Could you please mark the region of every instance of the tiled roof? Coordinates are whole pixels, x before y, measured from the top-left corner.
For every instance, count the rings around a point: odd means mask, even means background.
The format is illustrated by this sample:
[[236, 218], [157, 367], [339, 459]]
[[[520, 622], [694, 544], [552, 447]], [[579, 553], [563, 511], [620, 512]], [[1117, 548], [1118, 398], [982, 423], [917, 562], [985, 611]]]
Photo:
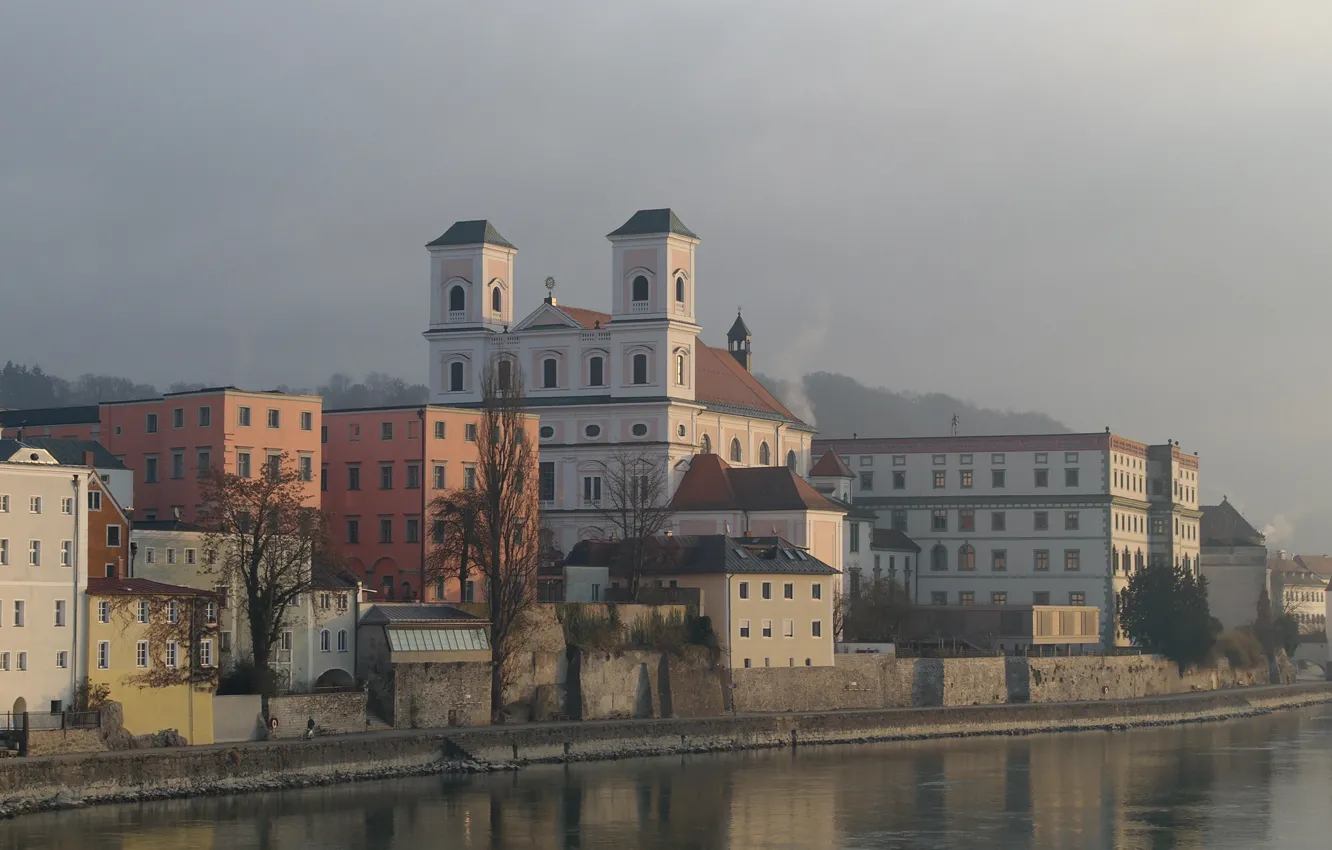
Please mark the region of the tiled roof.
[[79, 424], [98, 424], [100, 414], [98, 405], [0, 410], [0, 428], [36, 427]]
[[426, 247], [458, 246], [480, 244], [493, 244], [516, 249], [514, 245], [504, 238], [488, 220], [468, 220], [454, 223], [444, 234], [426, 245]]
[[751, 333], [738, 311], [737, 316], [727, 335], [728, 340], [743, 340], [751, 337]]
[[207, 531], [203, 526], [174, 519], [158, 520], [151, 520], [135, 519], [132, 523], [132, 530], [137, 531], [199, 532]]
[[24, 437], [23, 444], [48, 451], [61, 465], [83, 466], [85, 452], [91, 452], [93, 456], [93, 466], [98, 469], [128, 470], [126, 466], [97, 441], [85, 440], [62, 439], [46, 437]]
[[1226, 499], [1221, 504], [1213, 506], [1203, 506], [1200, 524], [1201, 546], [1265, 546], [1265, 536], [1252, 526]]
[[[653, 575], [714, 574], [804, 574], [829, 575], [838, 573], [835, 569], [778, 537], [729, 538], [724, 535], [653, 536], [642, 574]], [[566, 566], [604, 566], [618, 573], [618, 564], [624, 561], [617, 556], [625, 541], [583, 540], [575, 544], [565, 561]]]
[[854, 474], [838, 454], [828, 449], [810, 469], [810, 477], [826, 477], [855, 478]]
[[1294, 559], [1311, 572], [1324, 579], [1332, 578], [1332, 557], [1324, 555], [1320, 556], [1298, 555]]
[[814, 510], [844, 513], [846, 509], [818, 492], [802, 478], [784, 466], [740, 468], [731, 467], [716, 454], [694, 455], [672, 499], [671, 509], [677, 511], [793, 511]]
[[922, 549], [903, 532], [893, 529], [874, 529], [871, 536], [870, 546], [872, 550], [907, 551], [919, 553]]
[[675, 213], [669, 207], [660, 209], [640, 210], [634, 213], [629, 220], [608, 235], [608, 237], [637, 235], [676, 234], [698, 239], [698, 236], [686, 227]]
[[371, 624], [407, 625], [415, 623], [426, 624], [446, 622], [464, 622], [473, 623], [482, 622], [479, 618], [451, 605], [441, 604], [396, 603], [376, 603], [362, 619], [362, 623]]
[[611, 320], [611, 315], [603, 312], [582, 308], [556, 305], [556, 309], [563, 313], [586, 329], [593, 329], [599, 324], [603, 329]]
[[214, 596], [215, 592], [196, 588], [167, 584], [140, 578], [118, 578], [88, 577], [87, 595], [101, 596]]

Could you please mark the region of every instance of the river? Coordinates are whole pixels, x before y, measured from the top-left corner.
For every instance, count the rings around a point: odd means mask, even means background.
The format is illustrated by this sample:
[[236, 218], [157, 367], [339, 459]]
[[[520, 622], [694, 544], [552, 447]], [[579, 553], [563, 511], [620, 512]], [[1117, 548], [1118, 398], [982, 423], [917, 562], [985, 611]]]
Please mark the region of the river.
[[224, 850], [405, 850], [419, 848], [577, 848], [581, 850], [839, 848], [1126, 848], [1268, 848], [1325, 850], [1332, 845], [1332, 706], [1324, 706], [1241, 720], [1148, 729], [799, 749], [536, 767], [513, 773], [385, 781], [276, 793], [91, 808], [22, 817], [0, 825], [0, 850], [178, 850], [185, 847]]

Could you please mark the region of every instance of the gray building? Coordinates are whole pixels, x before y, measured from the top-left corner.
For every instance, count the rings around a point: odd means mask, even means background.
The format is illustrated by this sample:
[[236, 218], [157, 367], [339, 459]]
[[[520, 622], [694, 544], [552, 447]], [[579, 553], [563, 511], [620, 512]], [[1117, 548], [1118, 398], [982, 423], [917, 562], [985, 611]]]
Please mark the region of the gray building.
[[1265, 588], [1271, 589], [1265, 536], [1252, 526], [1226, 498], [1220, 505], [1202, 507], [1201, 530], [1200, 568], [1209, 585], [1209, 602], [1212, 614], [1227, 630], [1255, 622], [1258, 599]]

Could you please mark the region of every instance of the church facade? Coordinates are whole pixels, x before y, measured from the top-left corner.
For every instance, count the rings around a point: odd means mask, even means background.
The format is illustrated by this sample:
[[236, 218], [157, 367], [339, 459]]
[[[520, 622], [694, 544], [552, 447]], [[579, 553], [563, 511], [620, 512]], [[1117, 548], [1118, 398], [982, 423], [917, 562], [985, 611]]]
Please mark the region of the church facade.
[[608, 312], [558, 304], [552, 289], [533, 311], [517, 319], [518, 295], [514, 285], [516, 248], [487, 221], [461, 221], [427, 246], [430, 257], [429, 371], [432, 403], [457, 407], [479, 406], [485, 369], [503, 381], [522, 379], [531, 411], [540, 414], [540, 495], [543, 521], [558, 548], [566, 552], [579, 540], [606, 536], [608, 524], [601, 510], [610, 467], [626, 455], [664, 473], [670, 497], [695, 454], [717, 453], [733, 466], [786, 466], [797, 471], [809, 469], [813, 430], [773, 397], [751, 374], [750, 332], [738, 315], [724, 350], [704, 344], [696, 317], [695, 251], [700, 239], [669, 209], [640, 210], [607, 237], [611, 244]]

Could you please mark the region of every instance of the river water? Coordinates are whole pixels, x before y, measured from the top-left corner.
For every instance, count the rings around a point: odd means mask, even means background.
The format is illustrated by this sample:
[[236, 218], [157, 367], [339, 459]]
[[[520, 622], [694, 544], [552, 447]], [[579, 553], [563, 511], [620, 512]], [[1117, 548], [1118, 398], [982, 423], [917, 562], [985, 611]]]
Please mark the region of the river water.
[[460, 778], [430, 777], [231, 797], [103, 807], [23, 817], [0, 825], [0, 850], [176, 850], [181, 847], [226, 850], [497, 848], [735, 848], [956, 848], [963, 850], [1002, 848], [1332, 848], [1332, 706], [1233, 721], [1150, 729], [815, 748], [529, 768], [519, 772]]

